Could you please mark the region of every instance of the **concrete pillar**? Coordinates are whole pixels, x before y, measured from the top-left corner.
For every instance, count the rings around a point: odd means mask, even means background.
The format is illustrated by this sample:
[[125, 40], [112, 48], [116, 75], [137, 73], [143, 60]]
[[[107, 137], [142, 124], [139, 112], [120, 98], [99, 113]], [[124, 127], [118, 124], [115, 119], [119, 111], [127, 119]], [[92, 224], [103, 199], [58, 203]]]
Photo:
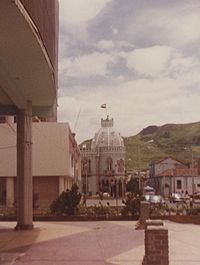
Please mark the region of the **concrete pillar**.
[[14, 177], [7, 177], [6, 180], [6, 206], [9, 207], [13, 207], [14, 205]]
[[16, 230], [26, 230], [33, 229], [33, 225], [32, 221], [33, 217], [33, 196], [32, 173], [32, 105], [30, 101], [27, 101], [27, 105], [26, 109], [22, 110], [18, 110], [17, 117], [17, 221]]
[[65, 192], [65, 177], [63, 176], [59, 176], [59, 194], [61, 194], [64, 190]]

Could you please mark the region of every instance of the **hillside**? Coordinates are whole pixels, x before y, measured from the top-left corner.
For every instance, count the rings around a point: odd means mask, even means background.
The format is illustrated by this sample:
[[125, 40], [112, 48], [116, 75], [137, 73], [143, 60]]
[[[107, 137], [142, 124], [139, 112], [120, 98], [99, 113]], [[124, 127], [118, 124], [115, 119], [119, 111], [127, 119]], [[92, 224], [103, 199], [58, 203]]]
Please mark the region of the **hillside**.
[[124, 138], [126, 149], [126, 164], [128, 169], [134, 168], [135, 169], [140, 169], [147, 168], [150, 162], [167, 156], [172, 156], [187, 163], [191, 163], [192, 155], [194, 159], [200, 156], [200, 121], [195, 123], [185, 124], [168, 124], [161, 126], [149, 126], [145, 128], [137, 135]]
[[[160, 159], [167, 156], [171, 156], [180, 160], [186, 163], [191, 163], [192, 157], [193, 155], [193, 159], [200, 157], [200, 121], [195, 123], [183, 124], [168, 124], [161, 126], [149, 126], [145, 128], [138, 134], [134, 136], [126, 137], [124, 139], [126, 150], [126, 168], [129, 169], [135, 169], [135, 170], [148, 168], [150, 162]], [[88, 149], [91, 143], [91, 139], [83, 142], [80, 146], [85, 143]]]

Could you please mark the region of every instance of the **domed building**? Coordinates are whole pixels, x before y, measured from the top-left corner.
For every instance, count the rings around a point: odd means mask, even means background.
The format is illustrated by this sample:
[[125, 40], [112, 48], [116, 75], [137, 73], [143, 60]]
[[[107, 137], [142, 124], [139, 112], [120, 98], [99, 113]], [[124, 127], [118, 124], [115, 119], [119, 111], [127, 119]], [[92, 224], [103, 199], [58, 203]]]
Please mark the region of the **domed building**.
[[108, 192], [111, 196], [116, 197], [122, 197], [125, 192], [125, 151], [124, 142], [120, 134], [114, 127], [114, 121], [107, 116], [105, 120], [101, 118], [101, 128], [96, 132], [94, 137], [90, 145], [82, 145], [81, 149], [82, 165], [82, 173], [83, 193], [93, 195], [103, 192]]

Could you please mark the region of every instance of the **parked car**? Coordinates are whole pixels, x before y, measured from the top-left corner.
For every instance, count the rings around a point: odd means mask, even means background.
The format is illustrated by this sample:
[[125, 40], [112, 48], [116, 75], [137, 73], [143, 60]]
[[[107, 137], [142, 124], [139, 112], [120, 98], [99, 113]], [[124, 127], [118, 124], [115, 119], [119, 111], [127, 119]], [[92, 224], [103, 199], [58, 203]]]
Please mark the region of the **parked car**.
[[200, 192], [196, 192], [196, 194], [195, 192], [192, 199], [194, 203], [200, 203]]
[[154, 204], [158, 204], [160, 205], [165, 203], [165, 202], [164, 198], [160, 195], [144, 195], [144, 199], [150, 203], [151, 204], [156, 205]]
[[111, 196], [110, 195], [108, 192], [104, 192], [103, 194], [103, 198], [107, 198]]
[[149, 202], [152, 204], [164, 204], [165, 202], [164, 198], [160, 195], [150, 195]]
[[179, 203], [184, 202], [187, 200], [179, 193], [172, 193], [169, 199], [171, 203], [178, 203], [181, 202]]

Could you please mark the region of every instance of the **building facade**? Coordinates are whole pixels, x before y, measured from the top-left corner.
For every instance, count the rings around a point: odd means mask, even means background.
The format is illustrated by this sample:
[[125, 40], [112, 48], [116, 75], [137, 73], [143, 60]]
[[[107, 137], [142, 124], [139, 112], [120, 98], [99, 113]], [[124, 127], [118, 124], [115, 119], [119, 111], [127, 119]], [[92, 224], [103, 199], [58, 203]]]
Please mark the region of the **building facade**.
[[[41, 209], [48, 208], [52, 202], [54, 200], [64, 191], [71, 188], [72, 184], [75, 183], [80, 186], [81, 178], [81, 160], [80, 151], [73, 134], [71, 132], [69, 125], [66, 123], [42, 122], [38, 123], [33, 123], [33, 164], [32, 168], [33, 176], [33, 199], [37, 199], [37, 207]], [[0, 206], [13, 207], [16, 201], [16, 190], [17, 186], [16, 179], [17, 172], [16, 163], [16, 124], [12, 123], [9, 127], [8, 123], [0, 124], [0, 159], [1, 163], [0, 170]]]
[[200, 191], [200, 163], [195, 163], [190, 167], [182, 162], [177, 160], [170, 157], [161, 160], [153, 163], [150, 166], [150, 177], [149, 181], [150, 185], [154, 187], [156, 193], [168, 198], [172, 193], [180, 193], [192, 195]]
[[32, 116], [47, 117], [56, 117], [55, 113], [57, 104], [57, 57], [58, 51], [57, 47], [58, 39], [58, 0], [40, 0], [36, 1], [32, 0], [0, 0], [0, 30], [1, 34], [0, 51], [0, 115], [17, 116], [16, 136], [17, 142], [16, 162], [17, 188], [17, 221], [16, 230], [33, 229], [32, 198], [33, 187], [32, 174]]
[[111, 196], [116, 197], [120, 197], [124, 196], [125, 190], [125, 149], [124, 142], [120, 134], [114, 127], [114, 120], [108, 117], [105, 119], [101, 119], [101, 128], [96, 132], [94, 137], [92, 140], [90, 145], [82, 145], [81, 150], [82, 169], [82, 173], [83, 193], [93, 195], [103, 192], [108, 192]]

